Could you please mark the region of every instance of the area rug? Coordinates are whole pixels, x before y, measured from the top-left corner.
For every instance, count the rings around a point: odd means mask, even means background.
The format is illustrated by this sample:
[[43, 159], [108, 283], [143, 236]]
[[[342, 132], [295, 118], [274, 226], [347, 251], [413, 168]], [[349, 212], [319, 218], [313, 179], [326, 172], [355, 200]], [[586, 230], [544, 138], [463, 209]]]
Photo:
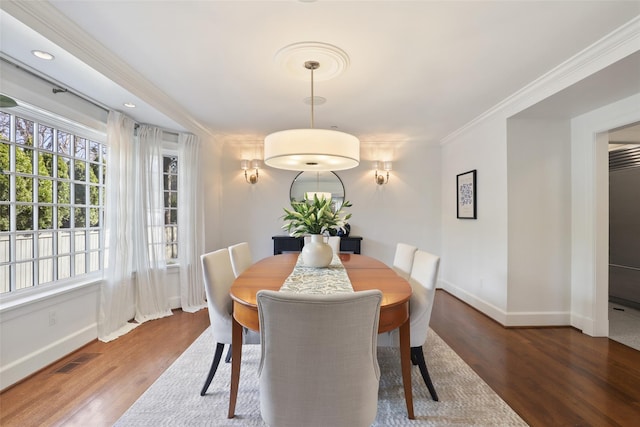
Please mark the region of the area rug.
[[[373, 425], [381, 427], [406, 426], [521, 426], [528, 425], [445, 343], [431, 329], [425, 347], [425, 357], [440, 401], [432, 401], [417, 367], [412, 368], [412, 377], [415, 419], [410, 421], [407, 417], [400, 370], [398, 349], [382, 347], [377, 350], [381, 373], [377, 418]], [[266, 426], [260, 416], [257, 372], [261, 350], [258, 345], [243, 345], [242, 367], [235, 418], [227, 419], [230, 375], [230, 365], [222, 362], [206, 395], [202, 398], [199, 393], [209, 368], [215, 345], [208, 328], [123, 415], [115, 425], [122, 426]]]

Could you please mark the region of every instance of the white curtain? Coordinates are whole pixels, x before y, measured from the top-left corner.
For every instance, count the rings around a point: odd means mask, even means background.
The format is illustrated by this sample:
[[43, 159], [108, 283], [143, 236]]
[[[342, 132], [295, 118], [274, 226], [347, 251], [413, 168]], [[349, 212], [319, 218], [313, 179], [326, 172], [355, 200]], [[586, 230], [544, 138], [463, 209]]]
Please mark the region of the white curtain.
[[[105, 274], [101, 286], [98, 320], [98, 338], [103, 341], [110, 341], [126, 333], [144, 321], [163, 317], [171, 314], [165, 288], [166, 265], [164, 261], [162, 179], [162, 131], [146, 126], [140, 127], [138, 139], [134, 135], [134, 121], [117, 112], [110, 112], [108, 117], [107, 132], [108, 155], [107, 190], [105, 213]], [[128, 322], [134, 316], [137, 323]]]
[[181, 303], [183, 311], [194, 312], [206, 307], [200, 257], [204, 252], [204, 220], [203, 188], [200, 176], [200, 144], [197, 137], [187, 134], [179, 134], [178, 196], [178, 227], [179, 231], [178, 244], [178, 251], [180, 268]]

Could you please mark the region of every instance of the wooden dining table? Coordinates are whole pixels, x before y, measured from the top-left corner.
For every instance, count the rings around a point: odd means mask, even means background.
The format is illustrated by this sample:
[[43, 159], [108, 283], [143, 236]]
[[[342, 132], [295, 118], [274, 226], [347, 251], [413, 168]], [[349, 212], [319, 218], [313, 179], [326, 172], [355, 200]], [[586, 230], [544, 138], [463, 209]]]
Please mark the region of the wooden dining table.
[[[369, 256], [350, 254], [339, 254], [339, 258], [344, 266], [354, 291], [377, 289], [382, 291], [383, 297], [380, 308], [379, 333], [386, 332], [399, 328], [401, 368], [408, 419], [414, 419], [411, 377], [409, 302], [412, 293], [410, 284], [384, 263]], [[257, 292], [262, 289], [279, 290], [296, 265], [299, 253], [288, 253], [265, 258], [252, 265], [236, 278], [230, 289], [230, 294], [233, 302], [232, 351], [231, 382], [228, 418], [234, 418], [239, 383], [242, 351], [242, 341], [243, 327], [256, 331], [260, 330], [256, 296]]]

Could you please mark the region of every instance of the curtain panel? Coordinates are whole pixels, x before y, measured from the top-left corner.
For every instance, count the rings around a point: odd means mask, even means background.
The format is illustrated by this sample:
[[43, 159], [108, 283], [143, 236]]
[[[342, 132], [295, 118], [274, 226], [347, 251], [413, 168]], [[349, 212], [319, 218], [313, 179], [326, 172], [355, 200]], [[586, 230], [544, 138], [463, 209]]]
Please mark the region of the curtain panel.
[[202, 269], [200, 257], [204, 252], [204, 210], [202, 181], [200, 177], [200, 142], [196, 136], [188, 134], [179, 134], [178, 201], [178, 227], [179, 231], [178, 248], [180, 268], [180, 285], [182, 310], [188, 312], [195, 312], [207, 306], [205, 298]]

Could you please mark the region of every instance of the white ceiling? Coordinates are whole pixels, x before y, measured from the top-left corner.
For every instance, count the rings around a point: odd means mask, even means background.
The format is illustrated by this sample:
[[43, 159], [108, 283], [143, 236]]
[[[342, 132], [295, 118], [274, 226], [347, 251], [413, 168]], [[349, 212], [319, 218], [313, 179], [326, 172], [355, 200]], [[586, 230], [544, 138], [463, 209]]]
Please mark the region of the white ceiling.
[[[139, 108], [126, 111], [137, 120], [172, 129], [207, 133], [235, 141], [261, 141], [266, 134], [283, 129], [309, 126], [309, 106], [302, 101], [310, 95], [309, 83], [293, 79], [275, 65], [274, 56], [279, 49], [296, 42], [311, 41], [328, 43], [342, 48], [349, 56], [349, 66], [340, 77], [315, 84], [315, 94], [328, 100], [316, 108], [315, 125], [320, 128], [335, 127], [370, 142], [416, 142], [435, 143], [529, 83], [640, 14], [640, 1], [306, 1], [84, 1], [18, 2], [2, 0], [0, 46], [3, 54], [37, 69], [110, 108], [123, 110], [122, 102], [133, 101]], [[600, 76], [601, 82], [588, 88], [592, 98], [618, 96], [617, 85], [639, 88], [638, 55], [626, 64]], [[51, 50], [57, 60], [46, 64], [29, 54], [32, 49]], [[553, 108], [568, 112], [576, 96], [566, 96], [564, 100], [558, 98]], [[21, 21], [36, 31], [24, 29]]]

